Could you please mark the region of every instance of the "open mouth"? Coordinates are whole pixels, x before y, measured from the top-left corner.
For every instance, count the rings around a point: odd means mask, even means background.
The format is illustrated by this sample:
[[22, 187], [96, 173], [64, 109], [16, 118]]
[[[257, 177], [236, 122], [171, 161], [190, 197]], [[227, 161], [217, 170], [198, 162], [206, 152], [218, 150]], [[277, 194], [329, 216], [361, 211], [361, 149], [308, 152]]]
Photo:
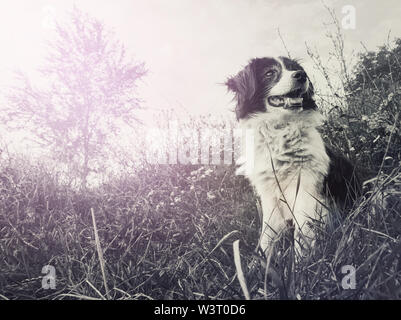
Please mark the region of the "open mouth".
[[271, 105], [275, 107], [282, 107], [286, 109], [295, 109], [301, 107], [302, 107], [303, 98], [301, 97], [303, 93], [302, 87], [298, 89], [294, 90], [284, 95], [276, 96], [269, 96], [268, 99], [268, 103]]
[[301, 97], [301, 96], [303, 93], [303, 89], [301, 88], [294, 90], [282, 96], [283, 97], [293, 98], [297, 98]]

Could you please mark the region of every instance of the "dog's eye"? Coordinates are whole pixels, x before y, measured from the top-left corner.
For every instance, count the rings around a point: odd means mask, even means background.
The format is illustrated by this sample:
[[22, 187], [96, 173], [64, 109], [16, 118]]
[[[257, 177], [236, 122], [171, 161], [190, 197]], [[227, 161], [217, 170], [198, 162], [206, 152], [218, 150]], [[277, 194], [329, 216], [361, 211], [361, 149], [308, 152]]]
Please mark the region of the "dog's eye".
[[274, 75], [275, 74], [275, 70], [268, 70], [265, 74], [265, 76], [270, 77]]

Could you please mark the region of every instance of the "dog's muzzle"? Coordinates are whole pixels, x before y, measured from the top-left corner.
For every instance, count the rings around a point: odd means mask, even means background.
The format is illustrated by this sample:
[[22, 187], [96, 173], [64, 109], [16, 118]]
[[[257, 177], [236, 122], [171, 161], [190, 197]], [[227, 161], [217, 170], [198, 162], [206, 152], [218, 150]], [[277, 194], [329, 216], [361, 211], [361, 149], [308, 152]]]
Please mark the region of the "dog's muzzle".
[[276, 107], [282, 107], [285, 109], [290, 109], [302, 107], [303, 102], [303, 98], [299, 97], [300, 98], [295, 98], [280, 96], [271, 96], [269, 97], [268, 98], [268, 102], [271, 106]]

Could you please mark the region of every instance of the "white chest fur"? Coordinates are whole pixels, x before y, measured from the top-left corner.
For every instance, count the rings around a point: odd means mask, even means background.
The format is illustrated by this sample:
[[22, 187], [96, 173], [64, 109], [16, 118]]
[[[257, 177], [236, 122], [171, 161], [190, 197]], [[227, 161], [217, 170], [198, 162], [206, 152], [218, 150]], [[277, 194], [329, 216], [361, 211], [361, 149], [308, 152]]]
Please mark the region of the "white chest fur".
[[318, 202], [325, 202], [321, 193], [323, 185], [323, 181], [329, 170], [329, 158], [325, 150], [324, 143], [317, 129], [322, 123], [322, 116], [316, 111], [307, 111], [297, 112], [284, 110], [276, 113], [259, 113], [250, 118], [241, 121], [240, 127], [253, 130], [254, 141], [253, 156], [243, 158], [242, 168], [248, 165], [246, 161], [254, 161], [252, 172], [248, 170], [247, 175], [261, 199], [262, 205], [264, 231], [261, 237], [261, 248], [265, 249], [273, 234], [267, 230], [273, 229], [275, 234], [285, 227], [287, 220], [295, 220], [295, 225], [304, 232], [311, 233], [303, 228], [308, 218], [317, 218], [317, 214], [322, 214], [322, 208]]

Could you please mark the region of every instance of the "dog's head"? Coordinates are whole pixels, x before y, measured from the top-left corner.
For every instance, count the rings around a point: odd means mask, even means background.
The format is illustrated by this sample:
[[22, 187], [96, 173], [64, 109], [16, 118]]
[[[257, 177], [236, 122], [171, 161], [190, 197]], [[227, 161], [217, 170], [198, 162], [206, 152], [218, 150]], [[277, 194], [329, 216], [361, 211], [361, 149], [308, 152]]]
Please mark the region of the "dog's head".
[[238, 120], [246, 118], [255, 113], [260, 112], [300, 112], [304, 110], [316, 109], [317, 107], [313, 99], [314, 89], [307, 75], [304, 70], [297, 61], [283, 57], [273, 58], [267, 57], [252, 59], [248, 65], [235, 76], [227, 80], [226, 84], [236, 95], [237, 105], [235, 111]]

